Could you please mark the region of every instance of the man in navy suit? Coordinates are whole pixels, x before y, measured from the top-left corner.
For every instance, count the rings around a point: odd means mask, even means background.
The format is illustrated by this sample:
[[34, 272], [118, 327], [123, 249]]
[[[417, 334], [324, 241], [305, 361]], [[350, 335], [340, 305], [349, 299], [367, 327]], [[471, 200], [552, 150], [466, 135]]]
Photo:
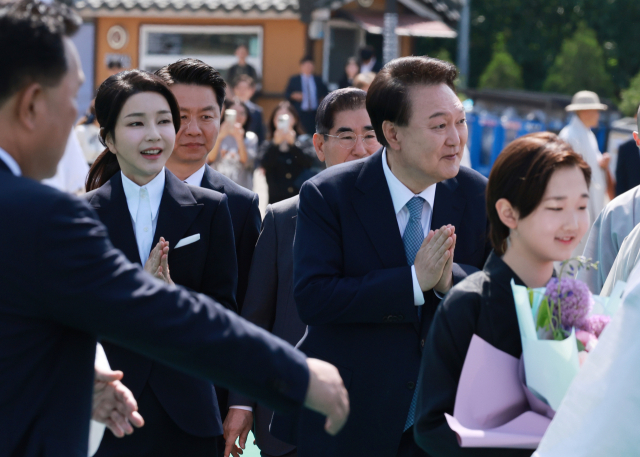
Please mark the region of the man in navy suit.
[[263, 109], [258, 105], [251, 101], [256, 91], [256, 82], [250, 75], [240, 75], [231, 82], [234, 96], [240, 99], [248, 108], [250, 116], [250, 122], [247, 130], [255, 133], [258, 138], [258, 145], [261, 145], [265, 139], [265, 130], [263, 114]]
[[42, 456], [87, 457], [96, 338], [104, 339], [259, 399], [277, 409], [293, 411], [302, 404], [328, 414], [327, 431], [335, 434], [345, 422], [349, 403], [336, 371], [322, 362], [306, 358], [287, 344], [243, 320], [203, 295], [193, 294], [183, 288], [163, 284], [126, 259], [110, 242], [105, 229], [86, 202], [37, 182], [54, 174], [77, 114], [76, 95], [83, 78], [77, 51], [69, 37], [82, 21], [67, 6], [22, 0], [0, 7], [0, 61], [11, 62], [0, 74], [0, 212], [4, 217], [0, 227], [0, 287], [3, 292], [0, 302], [0, 419], [0, 456]]
[[320, 102], [328, 93], [327, 87], [319, 76], [314, 75], [314, 63], [313, 58], [309, 56], [304, 56], [300, 62], [300, 74], [291, 77], [286, 88], [286, 97], [292, 104], [298, 113], [305, 133], [312, 135], [315, 131], [315, 120], [316, 112]]
[[[305, 333], [306, 325], [300, 320], [293, 296], [293, 244], [296, 226], [298, 200], [297, 196], [267, 206], [265, 217], [252, 262], [246, 303], [241, 316], [293, 344], [297, 343]], [[320, 104], [316, 118], [316, 132], [313, 137], [317, 158], [328, 167], [370, 156], [380, 147], [365, 107], [366, 92], [355, 88], [346, 88], [331, 92]], [[252, 408], [255, 415], [255, 425], [254, 432], [262, 457], [296, 457], [295, 446], [276, 439], [268, 432], [273, 411], [249, 399], [231, 393], [230, 402], [235, 405], [242, 405]], [[252, 412], [234, 409], [229, 411], [225, 427], [227, 449], [232, 449], [237, 437], [243, 449], [254, 418]]]
[[294, 252], [294, 294], [300, 317], [309, 327], [298, 347], [304, 352], [337, 365], [349, 391], [352, 410], [349, 423], [337, 437], [323, 437], [321, 417], [305, 412], [295, 418], [275, 416], [270, 430], [275, 436], [297, 441], [299, 457], [320, 456], [426, 456], [413, 439], [413, 417], [421, 354], [430, 323], [442, 296], [456, 283], [482, 267], [489, 252], [484, 197], [486, 179], [476, 172], [458, 165], [468, 136], [464, 110], [454, 91], [455, 66], [434, 58], [410, 57], [390, 61], [376, 77], [367, 95], [367, 109], [378, 139], [384, 147], [369, 158], [332, 167], [303, 184], [300, 195]]

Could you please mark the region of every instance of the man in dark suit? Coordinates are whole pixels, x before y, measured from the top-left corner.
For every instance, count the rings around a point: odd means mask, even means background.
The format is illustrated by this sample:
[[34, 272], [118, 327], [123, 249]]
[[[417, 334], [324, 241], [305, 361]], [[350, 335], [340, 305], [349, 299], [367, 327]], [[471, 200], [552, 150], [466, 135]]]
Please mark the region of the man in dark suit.
[[258, 145], [261, 145], [265, 139], [265, 129], [263, 115], [263, 109], [251, 100], [255, 93], [256, 89], [256, 83], [254, 79], [247, 75], [240, 75], [231, 82], [234, 95], [247, 106], [250, 116], [250, 122], [247, 130], [255, 133], [258, 138]]
[[[181, 128], [177, 135], [174, 150], [166, 165], [168, 169], [187, 184], [204, 187], [228, 195], [236, 249], [238, 275], [236, 299], [239, 313], [241, 311], [247, 287], [249, 270], [253, 253], [260, 229], [261, 218], [258, 206], [258, 195], [234, 182], [205, 164], [207, 155], [214, 147], [220, 128], [221, 107], [224, 101], [226, 84], [219, 73], [212, 67], [196, 59], [182, 59], [155, 72], [169, 85], [179, 104], [181, 116]], [[228, 391], [217, 386], [216, 391], [222, 421], [226, 418], [228, 407]], [[220, 434], [219, 452], [224, 449], [224, 441]]]
[[313, 58], [309, 56], [304, 56], [300, 62], [300, 74], [291, 77], [286, 88], [286, 97], [292, 104], [300, 116], [301, 123], [306, 133], [311, 135], [315, 130], [315, 118], [318, 105], [328, 93], [328, 89], [320, 77], [314, 75], [314, 63]]
[[392, 61], [379, 72], [367, 95], [367, 108], [378, 139], [385, 147], [366, 159], [330, 168], [303, 184], [300, 195], [294, 252], [294, 296], [301, 319], [309, 326], [298, 347], [306, 353], [330, 361], [338, 367], [349, 391], [352, 410], [349, 423], [335, 439], [321, 436], [321, 417], [305, 413], [288, 419], [275, 415], [270, 431], [277, 437], [297, 440], [299, 456], [427, 456], [415, 443], [413, 435], [416, 390], [422, 350], [430, 323], [442, 296], [458, 281], [481, 268], [490, 251], [484, 200], [486, 179], [476, 172], [459, 166], [467, 136], [464, 110], [452, 86], [458, 72], [453, 65], [432, 58], [410, 57]]
[[[216, 436], [222, 435], [222, 425], [217, 398], [212, 384], [205, 380], [188, 375], [117, 345], [105, 342], [103, 346], [112, 367], [126, 373], [125, 385], [131, 390], [147, 423], [146, 427], [124, 440], [118, 440], [111, 434], [105, 434], [96, 457], [116, 456], [173, 455], [177, 452], [183, 452], [195, 457], [199, 455], [210, 457], [217, 447]], [[150, 196], [150, 200], [158, 202], [158, 220], [151, 246], [157, 245], [161, 237], [171, 243], [168, 259], [171, 280], [194, 291], [207, 295], [232, 311], [237, 312], [235, 297], [237, 271], [232, 227], [226, 196], [217, 192], [186, 185], [167, 170], [163, 170], [165, 184], [154, 178], [153, 183], [160, 182], [160, 186], [148, 184], [150, 194], [159, 193], [160, 198]], [[129, 209], [131, 181], [126, 182], [123, 173], [116, 173], [108, 182], [85, 196], [107, 229], [113, 244], [122, 251], [131, 263], [141, 263], [141, 259]]]
[[[306, 325], [300, 320], [293, 297], [293, 246], [297, 215], [298, 195], [268, 206], [251, 267], [248, 292], [242, 314], [244, 318], [294, 345], [304, 336]], [[316, 118], [316, 132], [314, 136], [314, 144], [318, 159], [328, 167], [370, 156], [380, 147], [365, 107], [366, 93], [354, 87], [332, 91], [320, 104]], [[273, 411], [249, 399], [232, 393], [230, 397], [230, 404], [249, 406], [255, 414], [254, 432], [262, 457], [282, 456], [292, 457], [296, 455], [295, 446], [278, 440], [270, 434], [269, 427]], [[225, 425], [226, 451], [232, 450], [237, 438], [242, 449], [254, 418], [252, 412], [234, 409], [229, 412]]]
[[371, 72], [376, 73], [380, 71], [382, 67], [382, 63], [378, 61], [375, 52], [375, 50], [372, 46], [368, 45], [360, 48], [360, 73], [363, 74]]
[[336, 434], [346, 419], [348, 404], [337, 374], [332, 374], [332, 367], [306, 358], [287, 344], [237, 317], [204, 295], [193, 294], [183, 288], [163, 284], [129, 262], [121, 252], [113, 248], [106, 231], [86, 202], [36, 182], [54, 175], [77, 113], [75, 98], [84, 77], [76, 50], [69, 37], [82, 21], [67, 6], [23, 0], [5, 5], [0, 12], [0, 60], [13, 63], [0, 74], [0, 212], [3, 216], [0, 235], [5, 242], [0, 249], [0, 341], [0, 456], [86, 456], [97, 337], [133, 349], [147, 356], [240, 391], [278, 409], [294, 410], [302, 404], [329, 414], [327, 430]]

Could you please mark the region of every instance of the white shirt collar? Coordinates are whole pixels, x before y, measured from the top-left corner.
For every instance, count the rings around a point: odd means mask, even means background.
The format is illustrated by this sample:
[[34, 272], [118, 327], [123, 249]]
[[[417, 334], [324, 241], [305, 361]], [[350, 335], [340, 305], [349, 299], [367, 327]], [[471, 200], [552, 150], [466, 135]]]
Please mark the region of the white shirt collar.
[[19, 165], [15, 159], [7, 152], [4, 149], [0, 148], [0, 158], [8, 167], [12, 173], [16, 176], [21, 176], [21, 169]]
[[428, 203], [433, 211], [436, 188], [436, 184], [431, 185], [420, 193], [416, 195], [397, 178], [390, 169], [387, 162], [387, 152], [385, 147], [382, 156], [383, 170], [390, 192], [394, 208], [396, 215], [402, 210], [410, 199], [416, 196], [422, 197]]
[[205, 170], [206, 165], [204, 165], [194, 173], [185, 179], [186, 183], [193, 186], [200, 187], [201, 185]]
[[164, 166], [160, 173], [147, 184], [144, 186], [139, 186], [128, 178], [121, 172], [123, 186], [127, 203], [131, 216], [134, 221], [136, 220], [139, 200], [140, 191], [141, 187], [146, 187], [149, 195], [149, 202], [151, 207], [152, 217], [155, 221], [157, 215], [164, 190], [165, 184], [165, 169]]

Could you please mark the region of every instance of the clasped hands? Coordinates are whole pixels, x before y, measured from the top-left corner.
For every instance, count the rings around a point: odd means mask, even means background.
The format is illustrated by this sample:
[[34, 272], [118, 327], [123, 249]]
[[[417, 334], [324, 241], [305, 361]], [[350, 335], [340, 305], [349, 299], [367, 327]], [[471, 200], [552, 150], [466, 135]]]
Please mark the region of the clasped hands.
[[425, 292], [432, 289], [442, 294], [447, 293], [453, 285], [452, 267], [456, 240], [455, 227], [451, 225], [446, 225], [434, 231], [432, 230], [425, 238], [415, 258], [414, 264], [416, 275], [422, 291]]
[[160, 240], [151, 252], [147, 261], [144, 266], [144, 270], [151, 274], [153, 276], [169, 284], [173, 285], [175, 283], [171, 280], [168, 262], [169, 244], [170, 243], [160, 236]]

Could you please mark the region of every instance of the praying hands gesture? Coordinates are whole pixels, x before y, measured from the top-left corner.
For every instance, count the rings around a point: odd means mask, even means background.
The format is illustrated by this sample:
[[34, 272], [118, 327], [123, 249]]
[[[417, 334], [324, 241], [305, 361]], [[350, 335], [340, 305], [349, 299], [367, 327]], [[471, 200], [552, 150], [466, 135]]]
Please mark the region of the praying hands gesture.
[[451, 225], [447, 225], [429, 233], [423, 242], [416, 256], [414, 264], [417, 278], [422, 290], [426, 292], [431, 289], [443, 294], [448, 292], [453, 285], [452, 269], [454, 252], [456, 242], [455, 227]]
[[144, 270], [146, 271], [155, 277], [169, 284], [173, 285], [174, 283], [171, 279], [168, 263], [169, 243], [162, 236], [158, 243], [151, 252], [147, 261], [144, 266]]

